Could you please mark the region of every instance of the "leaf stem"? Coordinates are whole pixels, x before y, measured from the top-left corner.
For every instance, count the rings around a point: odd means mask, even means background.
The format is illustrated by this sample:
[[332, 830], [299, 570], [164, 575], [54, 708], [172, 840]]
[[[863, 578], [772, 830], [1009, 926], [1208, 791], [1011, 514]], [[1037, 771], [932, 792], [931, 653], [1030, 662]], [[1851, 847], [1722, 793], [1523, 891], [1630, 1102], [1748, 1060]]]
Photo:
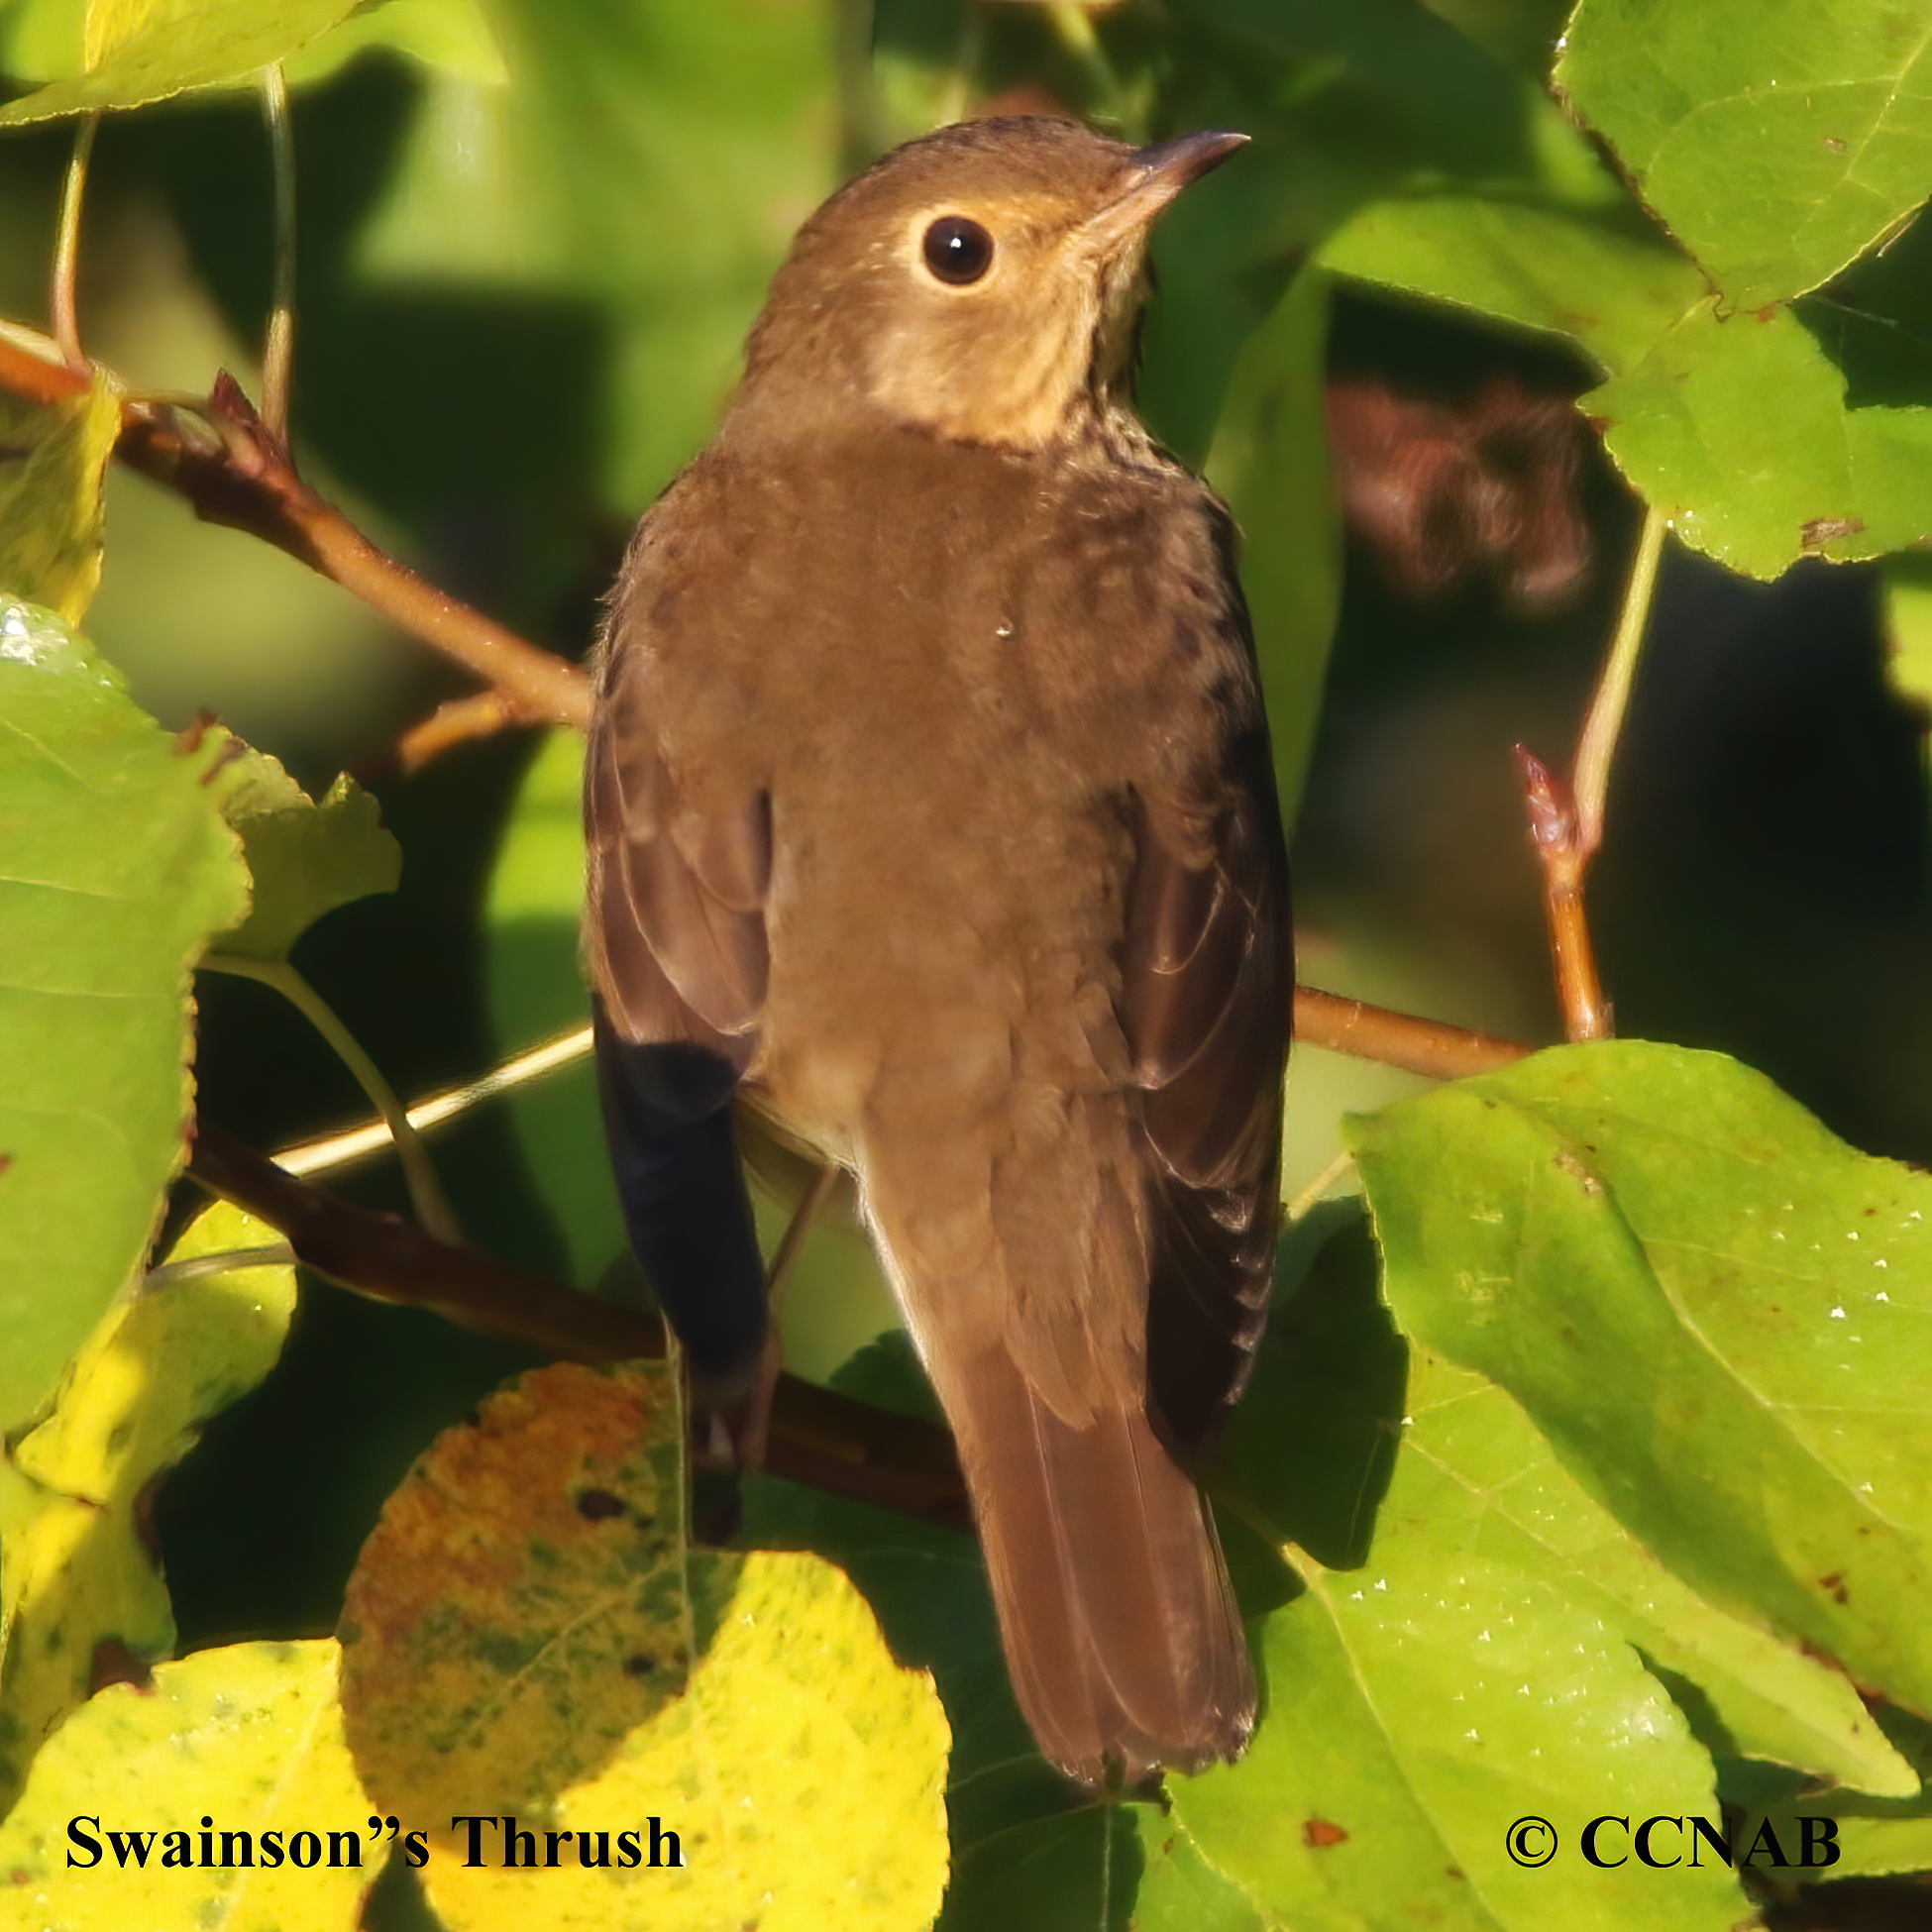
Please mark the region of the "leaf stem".
[[205, 968], [268, 985], [289, 1001], [326, 1040], [378, 1111], [393, 1141], [416, 1216], [428, 1234], [452, 1245], [461, 1245], [462, 1233], [423, 1143], [391, 1087], [357, 1039], [299, 972], [287, 960], [263, 961], [217, 952], [205, 955], [201, 963]]
[[274, 219], [270, 306], [264, 344], [262, 415], [269, 431], [286, 444], [294, 328], [295, 239], [295, 173], [286, 85], [281, 63], [276, 61], [262, 70], [261, 77], [270, 148], [274, 202]]
[[1354, 1156], [1343, 1147], [1325, 1166], [1284, 1208], [1284, 1222], [1290, 1226], [1299, 1223], [1319, 1204], [1333, 1186], [1354, 1166]]
[[819, 1167], [796, 1207], [768, 1266], [766, 1287], [768, 1302], [775, 1314], [780, 1303], [789, 1273], [819, 1213], [842, 1177], [843, 1170], [834, 1162]]
[[77, 324], [76, 289], [81, 209], [87, 170], [100, 119], [98, 112], [83, 117], [76, 127], [74, 145], [65, 175], [52, 274], [50, 305], [53, 333], [65, 363], [77, 370], [86, 367]]
[[142, 1292], [161, 1289], [212, 1276], [269, 1266], [292, 1266], [297, 1258], [293, 1246], [286, 1239], [268, 1244], [191, 1256], [159, 1265], [146, 1273], [141, 1282]]
[[1585, 866], [1601, 844], [1609, 767], [1625, 714], [1647, 626], [1667, 520], [1655, 506], [1647, 506], [1637, 549], [1612, 644], [1579, 738], [1571, 784], [1577, 817], [1577, 843]]

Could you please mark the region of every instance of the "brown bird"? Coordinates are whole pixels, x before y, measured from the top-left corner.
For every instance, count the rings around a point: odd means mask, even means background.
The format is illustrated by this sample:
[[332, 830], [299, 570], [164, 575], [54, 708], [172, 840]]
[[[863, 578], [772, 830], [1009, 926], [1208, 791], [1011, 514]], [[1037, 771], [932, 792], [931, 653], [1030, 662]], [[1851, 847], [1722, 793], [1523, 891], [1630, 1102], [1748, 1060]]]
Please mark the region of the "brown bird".
[[613, 594], [599, 652], [586, 787], [590, 865], [587, 934], [606, 1122], [633, 1242], [698, 1374], [714, 1391], [746, 1388], [766, 1346], [764, 1286], [730, 1124], [736, 1095], [847, 1169], [961, 1451], [1017, 1696], [1046, 1757], [1083, 1781], [1234, 1757], [1251, 1732], [1256, 1697], [1241, 1626], [1211, 1521], [1188, 1473], [1242, 1386], [1263, 1320], [1278, 1220], [1278, 1143], [1292, 978], [1286, 863], [1256, 670], [1224, 505], [1149, 439], [1127, 402], [1148, 226], [1173, 197], [1243, 139], [1203, 133], [1137, 151], [1063, 120], [1006, 118], [947, 128], [894, 152], [833, 196], [801, 230], [748, 343], [744, 379], [715, 439], [643, 517]]

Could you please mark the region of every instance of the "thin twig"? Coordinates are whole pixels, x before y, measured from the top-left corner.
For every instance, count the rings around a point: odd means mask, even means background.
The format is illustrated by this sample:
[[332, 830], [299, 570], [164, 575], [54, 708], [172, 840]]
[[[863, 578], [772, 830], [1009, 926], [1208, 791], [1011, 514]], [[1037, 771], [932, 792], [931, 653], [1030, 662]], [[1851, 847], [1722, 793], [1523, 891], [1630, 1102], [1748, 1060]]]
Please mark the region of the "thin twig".
[[1299, 1044], [1319, 1046], [1434, 1078], [1450, 1079], [1491, 1071], [1525, 1057], [1533, 1048], [1492, 1035], [1403, 1014], [1299, 985], [1294, 993], [1294, 1033]]
[[[409, 1107], [405, 1119], [418, 1133], [426, 1133], [498, 1095], [537, 1080], [589, 1056], [592, 1047], [592, 1028], [587, 1023], [521, 1052], [477, 1079], [443, 1091]], [[389, 1149], [394, 1140], [387, 1122], [380, 1120], [282, 1150], [274, 1157], [285, 1172], [304, 1177], [337, 1172]]]
[[294, 323], [295, 264], [295, 173], [286, 86], [281, 64], [277, 60], [262, 70], [261, 78], [270, 147], [274, 204], [271, 297], [263, 355], [263, 417], [269, 431], [285, 445], [287, 437]]
[[149, 1269], [141, 1279], [141, 1288], [144, 1293], [172, 1287], [195, 1280], [270, 1266], [292, 1266], [297, 1258], [292, 1245], [284, 1239], [270, 1244], [194, 1255], [168, 1261]]
[[414, 1211], [425, 1229], [439, 1239], [452, 1244], [462, 1243], [461, 1228], [423, 1144], [392, 1087], [354, 1035], [298, 970], [286, 961], [263, 961], [213, 951], [200, 960], [204, 968], [269, 986], [296, 1008], [326, 1041], [376, 1108], [395, 1147]]
[[412, 775], [454, 747], [495, 734], [509, 726], [529, 721], [516, 716], [499, 692], [491, 690], [444, 702], [430, 716], [406, 730], [394, 746], [392, 767], [402, 775]]
[[[425, 1308], [478, 1332], [524, 1343], [552, 1356], [595, 1365], [664, 1355], [664, 1329], [656, 1316], [594, 1297], [480, 1253], [443, 1243], [397, 1216], [365, 1211], [313, 1189], [203, 1118], [198, 1121], [188, 1173], [199, 1184], [284, 1234], [303, 1266], [354, 1291], [384, 1302]], [[955, 1453], [945, 1431], [781, 1374], [773, 1401], [768, 1471], [788, 1479], [924, 1520], [965, 1527], [970, 1517]]]
[[1567, 1037], [1571, 1042], [1609, 1037], [1613, 1030], [1611, 1011], [1601, 992], [1583, 907], [1582, 886], [1589, 859], [1581, 845], [1575, 801], [1569, 786], [1520, 743], [1514, 749], [1531, 822], [1532, 840], [1543, 874], [1546, 914], [1556, 978]]
[[65, 364], [77, 371], [87, 367], [78, 331], [76, 293], [81, 209], [87, 169], [100, 119], [97, 113], [84, 116], [76, 126], [74, 143], [65, 177], [52, 274], [50, 306], [53, 331]]
[[[1301, 1044], [1318, 1046], [1435, 1078], [1449, 1079], [1495, 1070], [1527, 1055], [1534, 1048], [1500, 1037], [1403, 1014], [1302, 985], [1295, 991], [1294, 1031]], [[590, 1055], [593, 1029], [587, 1023], [532, 1046], [476, 1079], [426, 1097], [406, 1109], [406, 1119], [419, 1134], [426, 1134], [499, 1095], [544, 1078]], [[386, 1152], [393, 1142], [388, 1125], [380, 1119], [280, 1150], [274, 1158], [290, 1174], [307, 1178], [339, 1172]]]

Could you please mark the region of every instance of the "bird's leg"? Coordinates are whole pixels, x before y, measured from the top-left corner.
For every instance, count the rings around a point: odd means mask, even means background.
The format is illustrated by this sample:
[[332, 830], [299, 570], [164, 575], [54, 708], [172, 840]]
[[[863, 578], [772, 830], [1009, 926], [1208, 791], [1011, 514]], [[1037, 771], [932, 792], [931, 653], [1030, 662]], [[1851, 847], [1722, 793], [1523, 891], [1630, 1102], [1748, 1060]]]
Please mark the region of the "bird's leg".
[[837, 1184], [841, 1170], [837, 1165], [828, 1163], [817, 1168], [800, 1200], [770, 1262], [767, 1273], [767, 1297], [771, 1312], [776, 1317], [786, 1279], [817, 1216]]
[[773, 1395], [783, 1364], [777, 1315], [785, 1281], [817, 1215], [837, 1184], [841, 1170], [832, 1163], [817, 1168], [796, 1207], [768, 1266], [766, 1280], [769, 1315], [768, 1340], [748, 1386], [717, 1407], [704, 1401], [702, 1390], [695, 1390], [695, 1420], [705, 1426], [703, 1440], [694, 1442], [694, 1454], [703, 1466], [740, 1469], [761, 1467], [765, 1459]]

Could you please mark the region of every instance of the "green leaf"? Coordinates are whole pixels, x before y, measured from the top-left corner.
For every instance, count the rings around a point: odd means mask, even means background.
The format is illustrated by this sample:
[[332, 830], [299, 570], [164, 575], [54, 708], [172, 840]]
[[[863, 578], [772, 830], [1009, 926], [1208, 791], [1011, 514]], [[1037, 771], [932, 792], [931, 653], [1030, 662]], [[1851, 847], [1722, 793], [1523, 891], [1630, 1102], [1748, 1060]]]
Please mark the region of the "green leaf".
[[48, 80], [83, 71], [82, 45], [86, 0], [12, 0], [12, 5], [0, 6], [0, 71], [17, 81]]
[[1609, 374], [1640, 362], [1660, 337], [1708, 297], [1697, 269], [1623, 200], [1564, 202], [1545, 196], [1444, 192], [1374, 201], [1322, 246], [1319, 260], [1340, 274], [1408, 294], [1419, 294], [1579, 346]]
[[1815, 1778], [1892, 1798], [1917, 1795], [1918, 1775], [1891, 1746], [1845, 1676], [1817, 1659], [1715, 1607], [1674, 1576], [1565, 1470], [1524, 1412], [1500, 1387], [1424, 1353], [1413, 1359], [1399, 1482], [1386, 1508], [1407, 1512], [1421, 1535], [1512, 1564], [1554, 1585], [1625, 1638], [1674, 1690], [1689, 1684], [1689, 1714], [1706, 1746], [1722, 1756], [1771, 1761], [1804, 1770]]
[[[0, 1578], [0, 1816], [11, 1807], [39, 1743], [87, 1695], [110, 1654], [123, 1669], [155, 1663], [172, 1647], [174, 1632], [168, 1601], [142, 1520], [152, 1482], [185, 1455], [207, 1421], [261, 1381], [277, 1358], [296, 1302], [293, 1266], [257, 1264], [126, 1291], [109, 1310], [69, 1366], [50, 1417], [19, 1444], [13, 1465], [33, 1487], [31, 1513], [1, 1533]], [[169, 1253], [171, 1264], [274, 1242], [274, 1233], [227, 1204], [216, 1204], [197, 1217]]]
[[1455, 1084], [1350, 1125], [1385, 1262], [1385, 1294], [1406, 1332], [1509, 1391], [1584, 1488], [1679, 1576], [1714, 1603], [1809, 1645], [1865, 1684], [1920, 1711], [1932, 1709], [1932, 1655], [1920, 1614], [1932, 1495], [1927, 1360], [1917, 1320], [1932, 1309], [1932, 1181], [1847, 1147], [1762, 1077], [1720, 1056], [1632, 1041], [1548, 1051], [1497, 1075]]
[[180, 755], [83, 641], [48, 612], [0, 598], [0, 839], [8, 856], [0, 890], [0, 1428], [26, 1420], [50, 1394], [61, 1367], [144, 1257], [167, 1185], [180, 1166], [190, 1097], [188, 971], [210, 933], [232, 923], [245, 908], [246, 874], [203, 779], [206, 758]]
[[1755, 309], [1818, 286], [1884, 236], [1925, 199], [1932, 176], [1932, 31], [1922, 13], [1884, 0], [1837, 0], [1829, 9], [1801, 0], [1582, 0], [1569, 24], [1555, 79], [1587, 121], [1613, 145], [1644, 198], [1721, 289], [1726, 309]]
[[0, 126], [31, 124], [79, 114], [143, 106], [198, 87], [243, 85], [262, 68], [293, 54], [350, 14], [357, 0], [118, 0], [117, 4], [90, 7], [84, 58], [92, 54], [87, 72], [59, 78], [0, 108]]
[[1061, 1808], [1046, 1816], [1026, 1818], [958, 1848], [938, 1932], [1000, 1926], [1093, 1927], [1102, 1932], [1137, 1925], [1139, 1918], [1127, 1916], [1140, 1864], [1139, 1833], [1150, 1824], [1159, 1831], [1163, 1821], [1151, 1806], [1086, 1804], [1077, 1809]]
[[1133, 1932], [1288, 1932], [1288, 1922], [1273, 1912], [1265, 1913], [1229, 1879], [1215, 1872], [1186, 1833], [1170, 1830], [1148, 1833], [1155, 1843], [1136, 1890], [1132, 1921]]
[[[159, 1666], [151, 1686], [111, 1685], [75, 1714], [42, 1753], [18, 1809], [0, 1829], [0, 1864], [17, 1895], [32, 1900], [32, 1923], [43, 1932], [124, 1932], [132, 1922], [156, 1932], [255, 1932], [351, 1924], [382, 1853], [343, 1739], [336, 1693], [337, 1646], [321, 1641], [238, 1644]], [[222, 1832], [248, 1832], [252, 1867], [221, 1869]], [[144, 1864], [115, 1848], [107, 1833], [147, 1838]], [[203, 1816], [212, 1819], [213, 1870], [200, 1854]], [[303, 1832], [317, 1835], [313, 1847], [296, 1843]]]
[[215, 941], [217, 950], [259, 961], [284, 961], [295, 941], [311, 924], [338, 907], [372, 895], [392, 892], [400, 879], [402, 855], [394, 839], [382, 826], [377, 802], [344, 774], [319, 804], [312, 802], [272, 756], [251, 749], [223, 761], [210, 786], [226, 821], [239, 836], [254, 888], [247, 916]]
[[[475, 1422], [444, 1433], [394, 1494], [360, 1559], [344, 1605], [343, 1699], [357, 1765], [382, 1808], [434, 1821], [426, 1889], [450, 1932], [474, 1926], [708, 1928], [758, 1917], [770, 1901], [794, 1923], [893, 1927], [928, 1922], [943, 1888], [945, 1726], [928, 1678], [895, 1664], [862, 1598], [831, 1565], [801, 1556], [736, 1556], [691, 1550], [683, 1532], [682, 1421], [672, 1373], [657, 1364], [602, 1373], [570, 1366], [537, 1371], [485, 1402]], [[469, 1826], [443, 1831], [442, 1819], [506, 1814], [565, 1830], [610, 1830], [610, 1869], [558, 1875], [503, 1870], [493, 1837], [483, 1865], [465, 1866]], [[679, 1836], [683, 1870], [621, 1869], [615, 1830], [658, 1818]]]
[[104, 475], [120, 430], [121, 390], [111, 376], [96, 368], [87, 391], [52, 405], [0, 392], [0, 589], [52, 608], [72, 625], [80, 621], [99, 582], [103, 531], [102, 489]]
[[1845, 378], [1789, 309], [1723, 317], [1707, 302], [1666, 334], [1641, 363], [1584, 397], [1582, 407], [1606, 423], [1605, 444], [1637, 489], [1668, 516], [1677, 535], [1738, 571], [1769, 580], [1808, 553], [1843, 561], [1877, 556], [1917, 542], [1932, 529], [1932, 408], [1845, 407]]
[[[1265, 1715], [1244, 1761], [1171, 1785], [1173, 1812], [1207, 1863], [1299, 1932], [1395, 1927], [1622, 1929], [1656, 1925], [1658, 1899], [1624, 1873], [1596, 1869], [1577, 1854], [1576, 1833], [1594, 1815], [1715, 1814], [1710, 1763], [1635, 1654], [1577, 1604], [1512, 1567], [1467, 1555], [1453, 1559], [1408, 1532], [1400, 1506], [1385, 1510], [1366, 1567], [1340, 1573], [1298, 1557], [1307, 1592], [1265, 1623], [1258, 1653], [1267, 1687]], [[1730, 1932], [1746, 1911], [1744, 1896], [1726, 1871], [1672, 1872], [1670, 1925]], [[1559, 1854], [1537, 1870], [1513, 1863], [1507, 1839], [1514, 1821], [1536, 1817], [1556, 1828]]]
[[[1932, 1786], [1909, 1800], [1888, 1800], [1857, 1793], [1804, 1791], [1788, 1801], [1773, 1800], [1748, 1814], [1740, 1827], [1747, 1841], [1768, 1817], [1779, 1842], [1793, 1862], [1804, 1841], [1805, 1817], [1829, 1816], [1837, 1821], [1836, 1862], [1818, 1873], [1831, 1880], [1932, 1871]], [[1881, 1705], [1876, 1713], [1895, 1748], [1922, 1775], [1932, 1771], [1932, 1726], [1895, 1707]]]
[[1379, 151], [1381, 169], [1420, 173], [1424, 168], [1481, 178], [1522, 170], [1545, 122], [1558, 123], [1555, 109], [1536, 82], [1500, 62], [1428, 9], [1409, 0], [1366, 0], [1342, 9], [1315, 0], [1185, 0], [1179, 10], [1192, 25], [1224, 39], [1228, 51], [1213, 65], [1252, 87], [1257, 80], [1277, 91], [1273, 105], [1287, 117], [1334, 132], [1344, 167], [1355, 159], [1347, 150]]
[[1916, 1774], [1889, 1745], [1843, 1675], [1798, 1649], [1717, 1609], [1676, 1578], [1568, 1474], [1519, 1406], [1497, 1386], [1401, 1342], [1377, 1296], [1375, 1263], [1359, 1202], [1331, 1204], [1293, 1232], [1276, 1278], [1276, 1304], [1247, 1394], [1231, 1423], [1215, 1490], [1278, 1543], [1300, 1545], [1331, 1567], [1353, 1568], [1369, 1556], [1371, 1532], [1391, 1521], [1449, 1569], [1468, 1556], [1507, 1563], [1553, 1588], [1632, 1644], [1684, 1704], [1701, 1742], [1715, 1752], [1800, 1766], [1816, 1777], [1894, 1796], [1917, 1791]]

